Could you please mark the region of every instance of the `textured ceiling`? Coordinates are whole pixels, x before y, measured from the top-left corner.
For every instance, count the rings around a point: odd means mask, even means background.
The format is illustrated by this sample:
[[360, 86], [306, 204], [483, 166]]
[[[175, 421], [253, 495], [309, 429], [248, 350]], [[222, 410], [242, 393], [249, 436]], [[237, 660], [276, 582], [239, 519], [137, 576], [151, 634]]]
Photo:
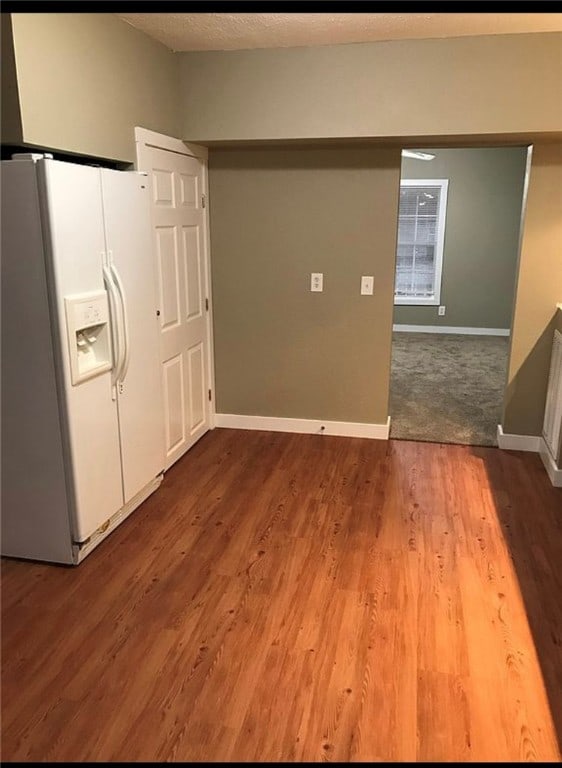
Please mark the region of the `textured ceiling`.
[[116, 15], [175, 51], [220, 50], [312, 46], [410, 38], [432, 38], [532, 32], [562, 31], [562, 13], [295, 13], [134, 13]]

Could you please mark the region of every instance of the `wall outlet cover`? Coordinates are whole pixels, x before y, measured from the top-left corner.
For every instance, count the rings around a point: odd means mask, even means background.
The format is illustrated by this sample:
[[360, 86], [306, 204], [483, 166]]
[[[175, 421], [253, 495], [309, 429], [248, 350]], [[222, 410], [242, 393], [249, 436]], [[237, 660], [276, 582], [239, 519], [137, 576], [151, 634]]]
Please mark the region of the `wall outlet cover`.
[[361, 295], [373, 295], [374, 280], [374, 276], [362, 276], [361, 279], [361, 292], [360, 290]]
[[315, 292], [323, 292], [323, 273], [311, 273], [310, 291]]

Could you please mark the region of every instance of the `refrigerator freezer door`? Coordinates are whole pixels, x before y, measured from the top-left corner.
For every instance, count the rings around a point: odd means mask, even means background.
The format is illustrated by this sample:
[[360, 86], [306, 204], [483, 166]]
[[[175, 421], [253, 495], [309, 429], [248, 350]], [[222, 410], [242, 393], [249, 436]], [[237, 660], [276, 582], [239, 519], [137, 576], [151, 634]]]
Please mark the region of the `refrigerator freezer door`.
[[45, 216], [50, 235], [47, 261], [53, 286], [52, 306], [58, 322], [54, 322], [62, 375], [59, 384], [65, 404], [67, 447], [72, 469], [73, 513], [73, 536], [75, 541], [82, 542], [88, 538], [123, 506], [123, 496], [118, 419], [116, 402], [112, 398], [111, 370], [73, 385], [64, 297], [91, 292], [104, 293], [102, 254], [105, 248], [100, 172], [98, 168], [49, 160], [38, 162], [40, 175], [45, 191]]
[[146, 177], [140, 174], [102, 169], [103, 203], [108, 257], [113, 267], [115, 280], [123, 299], [123, 318], [126, 325], [124, 336], [126, 345], [124, 361], [118, 386], [118, 401], [125, 503], [133, 497], [164, 469], [164, 422], [162, 389], [159, 359], [159, 342], [156, 309], [156, 285], [151, 235], [149, 189]]

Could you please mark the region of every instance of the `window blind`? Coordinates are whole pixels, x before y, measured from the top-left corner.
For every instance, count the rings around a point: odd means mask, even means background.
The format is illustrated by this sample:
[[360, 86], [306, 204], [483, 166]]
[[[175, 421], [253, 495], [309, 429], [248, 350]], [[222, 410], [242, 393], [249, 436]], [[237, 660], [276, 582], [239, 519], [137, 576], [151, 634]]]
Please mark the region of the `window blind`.
[[438, 232], [441, 197], [441, 188], [437, 186], [427, 186], [420, 182], [420, 186], [401, 186], [400, 193], [398, 237], [395, 290], [395, 297], [432, 298], [436, 292], [436, 260], [439, 230]]

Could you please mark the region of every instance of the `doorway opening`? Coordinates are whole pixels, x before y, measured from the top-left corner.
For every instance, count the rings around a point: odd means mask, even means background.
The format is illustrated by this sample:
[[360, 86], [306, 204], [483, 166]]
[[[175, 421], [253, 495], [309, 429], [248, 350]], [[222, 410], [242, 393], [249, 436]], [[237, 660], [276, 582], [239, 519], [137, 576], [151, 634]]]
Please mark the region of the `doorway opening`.
[[506, 379], [513, 305], [516, 285], [528, 147], [457, 148], [428, 148], [402, 151], [390, 392], [391, 438], [475, 445], [497, 445], [496, 430], [501, 420]]

